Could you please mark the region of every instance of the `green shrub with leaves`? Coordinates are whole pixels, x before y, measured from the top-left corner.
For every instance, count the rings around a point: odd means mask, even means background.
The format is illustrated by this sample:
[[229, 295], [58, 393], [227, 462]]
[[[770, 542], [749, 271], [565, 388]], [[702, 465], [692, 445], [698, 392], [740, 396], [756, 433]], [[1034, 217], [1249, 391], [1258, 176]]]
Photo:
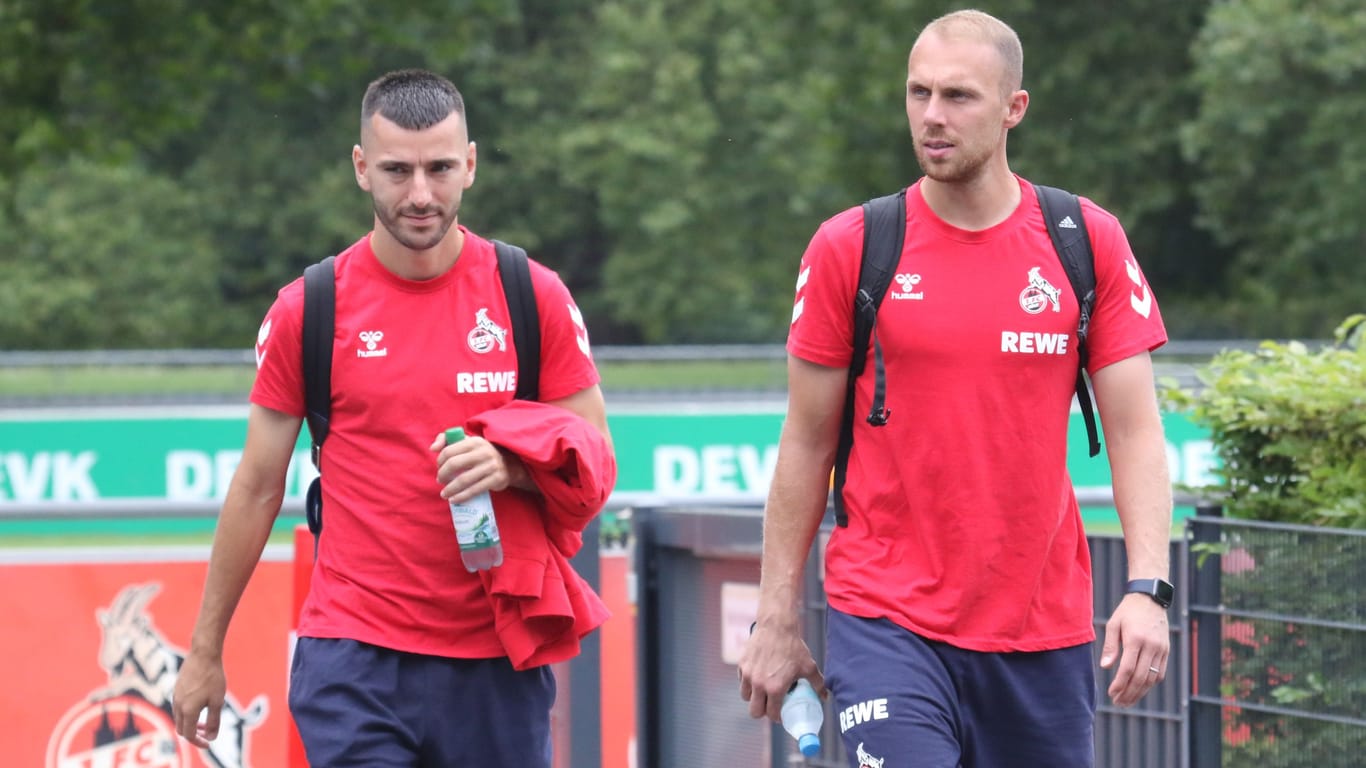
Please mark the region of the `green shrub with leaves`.
[[1293, 527], [1222, 525], [1218, 543], [1192, 545], [1200, 563], [1212, 555], [1219, 556], [1222, 661], [1222, 692], [1224, 703], [1223, 765], [1298, 768], [1355, 764], [1366, 751], [1366, 727], [1359, 724], [1366, 707], [1366, 608], [1359, 591], [1366, 574], [1366, 444], [1366, 315], [1358, 314], [1338, 326], [1334, 344], [1312, 351], [1305, 343], [1263, 343], [1255, 352], [1227, 351], [1217, 355], [1201, 373], [1203, 388], [1193, 393], [1166, 388], [1167, 399], [1209, 429], [1222, 466], [1216, 470], [1223, 484], [1210, 490], [1217, 494], [1227, 517], [1300, 525]]
[[1256, 351], [1228, 350], [1217, 355], [1199, 375], [1204, 387], [1197, 392], [1165, 391], [1168, 402], [1191, 413], [1193, 419], [1210, 429], [1214, 446], [1223, 464], [1215, 472], [1225, 481], [1219, 489], [1227, 517], [1352, 528], [1366, 528], [1366, 343], [1366, 313], [1350, 316], [1335, 332], [1336, 344], [1313, 351], [1302, 342], [1264, 342]]

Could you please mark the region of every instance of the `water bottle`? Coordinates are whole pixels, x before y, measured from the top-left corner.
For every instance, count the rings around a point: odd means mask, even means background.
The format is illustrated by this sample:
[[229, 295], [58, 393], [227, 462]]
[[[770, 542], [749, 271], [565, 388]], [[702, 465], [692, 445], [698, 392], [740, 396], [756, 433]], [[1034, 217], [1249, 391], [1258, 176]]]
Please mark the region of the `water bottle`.
[[[484, 492], [460, 504], [451, 501], [450, 509], [463, 564], [470, 573], [493, 568], [503, 563], [503, 551], [490, 494]], [[446, 441], [448, 445], [463, 440], [465, 436], [462, 428], [454, 427], [446, 431]]]
[[820, 739], [819, 734], [823, 721], [823, 704], [808, 680], [800, 677], [785, 696], [781, 711], [781, 718], [784, 729], [798, 742], [799, 749], [804, 756], [811, 757], [820, 752]]

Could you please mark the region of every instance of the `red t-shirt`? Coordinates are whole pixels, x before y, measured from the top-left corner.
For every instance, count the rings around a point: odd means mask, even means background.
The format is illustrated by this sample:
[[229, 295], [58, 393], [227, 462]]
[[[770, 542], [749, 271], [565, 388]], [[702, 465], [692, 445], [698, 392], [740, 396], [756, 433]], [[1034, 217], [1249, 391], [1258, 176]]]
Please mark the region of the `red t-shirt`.
[[[505, 655], [494, 631], [493, 614], [479, 577], [463, 568], [447, 502], [440, 499], [435, 455], [429, 448], [437, 433], [514, 399], [517, 355], [492, 243], [463, 229], [466, 241], [452, 269], [429, 281], [408, 281], [395, 276], [378, 262], [365, 236], [335, 260], [336, 306], [330, 431], [322, 454], [324, 527], [310, 589], [298, 627], [301, 636], [347, 638], [402, 651], [458, 658], [485, 658]], [[530, 269], [542, 326], [540, 396], [544, 402], [567, 396], [599, 382], [579, 313], [566, 287], [553, 272], [532, 261]], [[284, 286], [265, 318], [257, 341], [258, 373], [250, 398], [255, 404], [299, 417], [305, 414], [301, 343], [303, 280]], [[494, 493], [495, 506], [529, 502], [518, 492]]]
[[[1078, 359], [1075, 339], [1079, 310], [1065, 272], [1051, 244], [1033, 188], [1021, 179], [1022, 201], [1007, 221], [976, 233], [947, 225], [926, 206], [917, 183], [908, 190], [906, 241], [895, 277], [880, 307], [876, 330], [886, 365], [888, 424], [874, 429], [858, 416], [870, 410], [874, 355], [856, 385], [854, 438], [844, 493], [850, 525], [835, 529], [826, 551], [826, 592], [833, 607], [858, 616], [883, 617], [924, 636], [974, 651], [1035, 651], [1066, 647], [1094, 640], [1090, 560], [1081, 519], [1066, 466], [1067, 430]], [[852, 348], [852, 298], [856, 290], [863, 233], [862, 209], [852, 208], [825, 221], [813, 237], [802, 260], [787, 350], [799, 358], [830, 367], [848, 367]], [[1088, 200], [1082, 204], [1095, 255], [1097, 299], [1087, 343], [1091, 371], [1161, 345], [1167, 338], [1156, 306], [1117, 219]]]

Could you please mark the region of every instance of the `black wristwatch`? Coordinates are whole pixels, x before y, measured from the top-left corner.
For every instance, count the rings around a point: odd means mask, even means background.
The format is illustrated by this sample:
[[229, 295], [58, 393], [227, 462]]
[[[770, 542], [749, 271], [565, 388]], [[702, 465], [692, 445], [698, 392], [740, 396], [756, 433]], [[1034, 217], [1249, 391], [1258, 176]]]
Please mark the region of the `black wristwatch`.
[[1139, 579], [1127, 581], [1126, 593], [1138, 593], [1145, 594], [1164, 608], [1170, 608], [1174, 595], [1174, 588], [1172, 584], [1161, 578], [1154, 578], [1150, 579]]

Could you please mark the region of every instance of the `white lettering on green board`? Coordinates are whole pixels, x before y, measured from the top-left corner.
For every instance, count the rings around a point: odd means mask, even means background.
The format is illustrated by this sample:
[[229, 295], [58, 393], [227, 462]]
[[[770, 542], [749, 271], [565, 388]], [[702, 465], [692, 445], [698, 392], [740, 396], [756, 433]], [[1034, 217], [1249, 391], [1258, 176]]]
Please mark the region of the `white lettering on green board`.
[[[242, 455], [241, 450], [222, 450], [214, 452], [190, 450], [175, 450], [167, 452], [165, 461], [166, 483], [166, 499], [178, 501], [194, 501], [220, 499], [225, 497]], [[301, 497], [317, 472], [313, 467], [307, 451], [298, 451], [293, 454], [286, 474], [286, 497]]]
[[1166, 447], [1168, 464], [1172, 482], [1192, 487], [1200, 487], [1218, 485], [1220, 480], [1213, 472], [1219, 463], [1212, 441], [1205, 439], [1184, 440], [1180, 445], [1168, 441]]
[[743, 492], [766, 492], [776, 467], [777, 445], [761, 446], [743, 444], [739, 445], [708, 445], [697, 447], [682, 445], [660, 445], [655, 447], [653, 454], [653, 483], [655, 492], [665, 494], [731, 494]]
[[41, 451], [30, 454], [15, 452], [0, 453], [0, 499], [23, 502], [52, 501], [81, 501], [99, 499], [100, 495], [90, 473], [97, 460], [96, 452]]

